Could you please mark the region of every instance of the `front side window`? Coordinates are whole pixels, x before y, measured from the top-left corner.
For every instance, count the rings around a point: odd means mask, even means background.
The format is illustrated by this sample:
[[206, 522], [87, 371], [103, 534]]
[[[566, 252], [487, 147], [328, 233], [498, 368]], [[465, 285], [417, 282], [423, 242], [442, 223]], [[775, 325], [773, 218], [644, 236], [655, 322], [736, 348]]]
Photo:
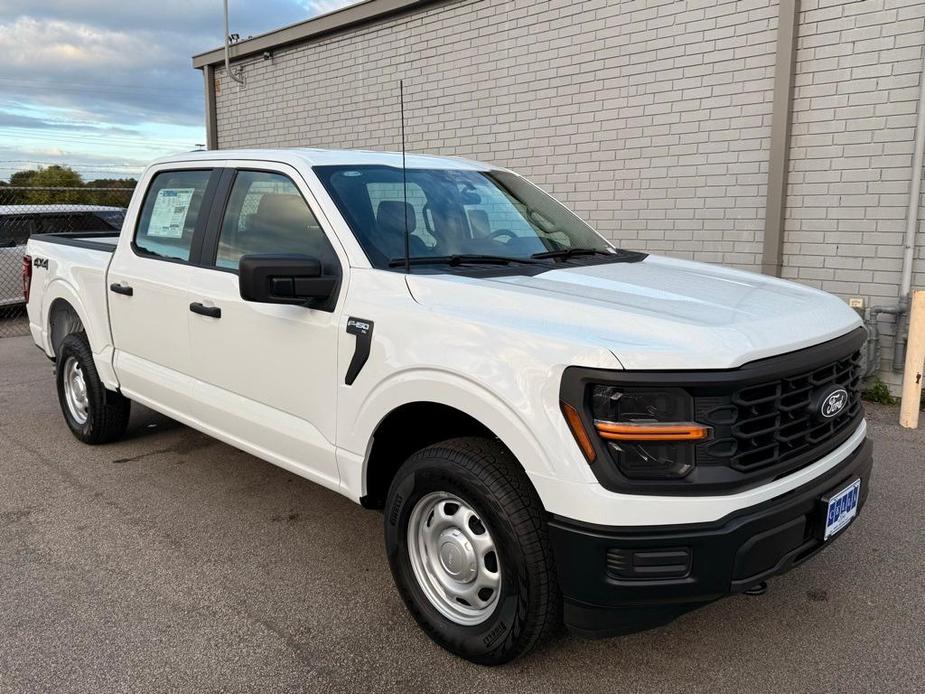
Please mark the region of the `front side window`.
[[237, 172], [222, 223], [215, 267], [237, 270], [241, 256], [249, 254], [301, 254], [319, 258], [326, 274], [337, 264], [335, 253], [316, 218], [292, 181], [285, 175], [267, 172], [242, 170]]
[[210, 170], [192, 170], [188, 171], [165, 171], [157, 174], [152, 180], [142, 208], [134, 242], [136, 249], [144, 254], [169, 259], [188, 261], [193, 238], [206, 188], [211, 174]]
[[409, 235], [409, 251], [413, 258], [442, 257], [458, 255], [487, 255], [515, 259], [528, 259], [537, 254], [578, 249], [611, 253], [613, 247], [570, 211], [534, 185], [509, 172], [425, 169], [407, 169], [407, 186], [402, 186], [402, 170], [396, 167], [376, 165], [356, 166], [320, 166], [313, 169], [341, 212], [375, 267], [388, 268], [404, 256], [405, 233]]

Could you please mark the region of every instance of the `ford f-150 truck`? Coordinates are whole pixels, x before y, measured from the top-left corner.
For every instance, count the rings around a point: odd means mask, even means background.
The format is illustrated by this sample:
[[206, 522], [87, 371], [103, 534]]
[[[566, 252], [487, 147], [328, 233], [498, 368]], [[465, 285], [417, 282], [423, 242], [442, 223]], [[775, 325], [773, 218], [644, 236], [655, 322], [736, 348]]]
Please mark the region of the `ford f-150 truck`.
[[608, 636], [657, 625], [728, 594], [764, 590], [766, 579], [797, 566], [831, 543], [858, 514], [870, 487], [872, 452], [859, 393], [863, 329], [856, 313], [830, 294], [772, 277], [617, 248], [549, 195], [511, 171], [459, 159], [384, 153], [297, 149], [199, 152], [156, 161], [143, 173], [119, 235], [38, 235], [30, 239], [23, 268], [32, 337], [56, 366], [57, 389], [65, 421], [77, 439], [93, 445], [122, 437], [133, 400], [383, 513], [385, 548], [399, 594], [426, 634], [452, 652], [478, 663], [497, 664], [521, 655], [562, 623], [585, 637]]

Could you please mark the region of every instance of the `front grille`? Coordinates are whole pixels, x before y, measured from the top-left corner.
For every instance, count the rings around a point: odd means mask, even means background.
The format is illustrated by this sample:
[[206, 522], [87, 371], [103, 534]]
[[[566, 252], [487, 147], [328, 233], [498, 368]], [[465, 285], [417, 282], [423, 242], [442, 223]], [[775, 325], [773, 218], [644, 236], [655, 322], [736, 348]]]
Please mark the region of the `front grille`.
[[[593, 427], [593, 389], [600, 384], [639, 390], [681, 389], [693, 398], [692, 420], [712, 427], [711, 438], [693, 445], [695, 463], [685, 477], [678, 479], [640, 479], [627, 477], [617, 463], [607, 442], [597, 437], [592, 441], [600, 462], [590, 467], [605, 490], [635, 494], [710, 495], [757, 487], [811, 465], [846, 443], [858, 431], [864, 416], [860, 395], [861, 356], [867, 332], [861, 326], [846, 334], [809, 347], [751, 361], [732, 369], [617, 371], [569, 366], [564, 373], [559, 398], [581, 412], [586, 427]], [[843, 409], [829, 419], [822, 416], [823, 405], [842, 387], [846, 392]]]
[[[853, 432], [863, 415], [860, 393], [861, 373], [861, 352], [857, 351], [813, 369], [777, 379], [741, 387], [727, 394], [695, 396], [696, 421], [709, 425], [714, 428], [713, 439], [697, 446], [697, 465], [724, 465], [745, 474], [776, 467], [788, 472], [815, 461], [839, 445]], [[849, 395], [843, 411], [830, 419], [819, 417], [819, 396], [834, 386], [844, 388]]]

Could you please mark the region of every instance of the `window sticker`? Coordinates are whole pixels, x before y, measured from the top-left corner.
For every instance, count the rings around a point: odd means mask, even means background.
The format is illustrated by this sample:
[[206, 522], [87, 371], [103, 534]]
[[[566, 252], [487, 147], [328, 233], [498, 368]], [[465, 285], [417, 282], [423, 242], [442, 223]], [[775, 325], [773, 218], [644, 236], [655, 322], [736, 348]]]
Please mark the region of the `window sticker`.
[[182, 238], [186, 219], [195, 189], [191, 188], [167, 188], [159, 190], [154, 204], [146, 236], [170, 238]]

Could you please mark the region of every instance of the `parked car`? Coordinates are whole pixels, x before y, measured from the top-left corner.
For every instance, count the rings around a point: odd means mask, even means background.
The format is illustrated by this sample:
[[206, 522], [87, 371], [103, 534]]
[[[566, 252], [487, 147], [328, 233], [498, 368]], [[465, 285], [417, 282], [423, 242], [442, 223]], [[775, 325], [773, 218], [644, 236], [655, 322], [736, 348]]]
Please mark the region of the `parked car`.
[[92, 205], [46, 204], [42, 205], [0, 205], [0, 306], [18, 305], [24, 302], [20, 271], [27, 241], [32, 234], [55, 232], [111, 231], [120, 229], [124, 218], [124, 208]]
[[45, 233], [28, 241], [28, 313], [33, 340], [56, 362], [58, 393], [65, 422], [78, 439], [94, 445], [121, 438], [134, 400], [383, 513], [386, 554], [400, 595], [426, 634], [450, 651], [480, 664], [498, 664], [524, 653], [562, 622], [581, 636], [609, 636], [659, 624], [730, 593], [763, 589], [766, 579], [789, 570], [831, 544], [856, 517], [869, 491], [873, 455], [859, 393], [862, 328], [856, 312], [828, 293], [772, 277], [617, 248], [551, 197], [514, 172], [465, 160], [424, 156], [381, 153], [309, 150], [254, 150], [195, 153], [159, 160], [147, 169], [129, 206], [121, 235], [87, 238]]

